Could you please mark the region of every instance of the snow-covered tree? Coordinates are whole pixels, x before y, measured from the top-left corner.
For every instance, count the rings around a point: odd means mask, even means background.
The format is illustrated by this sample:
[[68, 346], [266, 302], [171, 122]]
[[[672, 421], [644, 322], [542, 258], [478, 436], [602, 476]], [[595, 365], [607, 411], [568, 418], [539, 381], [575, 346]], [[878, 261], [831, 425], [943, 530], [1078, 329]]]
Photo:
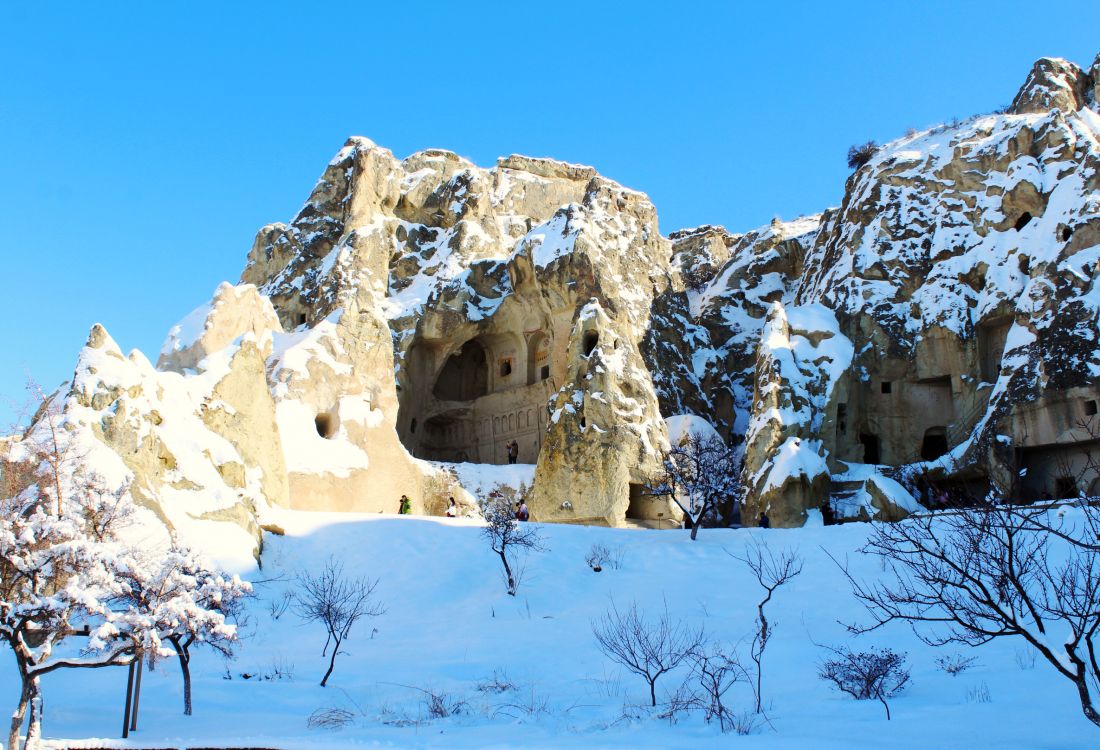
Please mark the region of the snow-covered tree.
[[219, 611], [248, 588], [246, 583], [208, 573], [188, 555], [190, 569], [178, 564], [181, 552], [167, 557], [138, 550], [124, 539], [123, 532], [136, 511], [126, 483], [111, 484], [88, 469], [74, 432], [48, 400], [36, 419], [35, 427], [21, 440], [7, 443], [0, 459], [0, 637], [13, 652], [21, 686], [19, 702], [11, 722], [7, 746], [17, 747], [22, 724], [27, 719], [26, 748], [38, 747], [43, 715], [42, 675], [64, 668], [97, 668], [128, 663], [142, 655], [170, 655], [162, 645], [174, 635], [223, 642], [236, 636]]
[[699, 529], [704, 521], [713, 519], [720, 504], [735, 496], [739, 486], [739, 470], [736, 451], [716, 435], [701, 436], [692, 431], [680, 443], [674, 443], [663, 459], [663, 474], [647, 488], [650, 495], [670, 497], [680, 508], [691, 526], [691, 539], [695, 540]]
[[124, 593], [112, 602], [115, 617], [142, 623], [141, 628], [133, 628], [139, 653], [152, 660], [175, 654], [180, 664], [184, 690], [184, 715], [192, 715], [192, 691], [190, 671], [191, 648], [205, 644], [228, 657], [237, 636], [236, 626], [226, 620], [237, 604], [251, 592], [251, 586], [236, 576], [230, 576], [209, 568], [205, 560], [185, 547], [174, 545], [165, 553], [140, 553], [141, 564], [118, 573], [124, 587]]

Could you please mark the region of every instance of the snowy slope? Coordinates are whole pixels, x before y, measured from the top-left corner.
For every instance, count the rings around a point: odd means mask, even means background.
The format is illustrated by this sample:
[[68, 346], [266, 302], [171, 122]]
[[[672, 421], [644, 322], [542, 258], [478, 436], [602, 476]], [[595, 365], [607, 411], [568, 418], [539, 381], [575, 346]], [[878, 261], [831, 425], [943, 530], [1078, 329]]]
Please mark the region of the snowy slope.
[[[549, 551], [530, 556], [518, 599], [505, 596], [496, 563], [473, 521], [379, 515], [285, 513], [278, 518], [288, 535], [266, 537], [262, 569], [250, 573], [258, 591], [237, 659], [227, 664], [208, 651], [195, 653], [195, 717], [182, 717], [178, 667], [167, 661], [145, 676], [139, 731], [129, 744], [110, 743], [112, 747], [259, 746], [272, 748], [417, 747], [742, 747], [795, 748], [1084, 748], [1096, 743], [1096, 730], [1081, 717], [1072, 688], [1043, 664], [1021, 659], [1022, 644], [1000, 643], [974, 651], [982, 665], [953, 679], [935, 668], [933, 652], [900, 627], [860, 639], [851, 645], [887, 644], [910, 653], [913, 687], [892, 703], [893, 721], [887, 722], [879, 703], [854, 701], [832, 691], [815, 676], [821, 643], [842, 644], [848, 637], [838, 622], [860, 617], [841, 575], [824, 551], [849, 560], [858, 576], [878, 576], [878, 563], [854, 553], [869, 529], [865, 524], [792, 530], [705, 530], [694, 544], [683, 533], [567, 526], [542, 526]], [[772, 614], [778, 629], [766, 655], [765, 696], [771, 722], [747, 737], [724, 736], [697, 715], [682, 717], [677, 725], [650, 716], [643, 682], [607, 661], [596, 648], [589, 624], [612, 600], [656, 611], [665, 600], [675, 616], [706, 627], [713, 637], [742, 645], [751, 628], [758, 588], [739, 562], [731, 557], [759, 538], [777, 550], [795, 546], [806, 559], [804, 575], [778, 594]], [[362, 576], [377, 577], [387, 613], [355, 630], [327, 688], [317, 687], [324, 667], [321, 634], [289, 611], [274, 620], [271, 610], [292, 587], [293, 574], [303, 568], [316, 570], [332, 554]], [[125, 669], [49, 675], [45, 680], [47, 737], [118, 737]], [[468, 703], [466, 712], [446, 719], [428, 720], [422, 695], [415, 688], [441, 690]], [[623, 568], [593, 574], [582, 561], [593, 541], [623, 548]], [[305, 722], [313, 710], [338, 706], [354, 714], [354, 723], [337, 731], [309, 730]], [[517, 688], [500, 694], [477, 689], [496, 672], [506, 674]], [[14, 706], [17, 685], [11, 669], [0, 672], [0, 700]], [[987, 703], [969, 701], [967, 695], [985, 685], [992, 699]], [[750, 693], [737, 685], [735, 703], [747, 709]], [[58, 743], [57, 747], [104, 747], [103, 741]], [[675, 688], [677, 676], [658, 682], [659, 694]], [[276, 670], [289, 670], [289, 679], [276, 678]]]

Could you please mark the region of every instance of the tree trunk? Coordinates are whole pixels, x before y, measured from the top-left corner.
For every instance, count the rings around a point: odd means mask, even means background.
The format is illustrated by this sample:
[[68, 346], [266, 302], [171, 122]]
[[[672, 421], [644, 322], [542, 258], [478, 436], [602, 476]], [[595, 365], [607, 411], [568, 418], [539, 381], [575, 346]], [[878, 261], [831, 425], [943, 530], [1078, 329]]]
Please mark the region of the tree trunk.
[[134, 688], [133, 703], [133, 709], [131, 715], [130, 731], [137, 731], [137, 725], [140, 697], [143, 667], [144, 665], [143, 655], [140, 651], [135, 655], [136, 663], [136, 676]]
[[177, 653], [181, 669], [183, 688], [184, 710], [184, 715], [188, 716], [192, 715], [192, 700], [191, 677], [189, 669], [189, 655], [184, 647], [174, 640], [173, 645]]
[[320, 684], [321, 687], [325, 687], [328, 680], [334, 669], [335, 660], [340, 646], [340, 640], [337, 639], [333, 645], [332, 653], [331, 653], [329, 666]]
[[502, 550], [499, 554], [506, 574], [507, 582], [507, 593], [510, 595], [515, 596], [516, 592], [516, 587], [515, 580], [505, 554]]
[[655, 688], [655, 680], [649, 682], [650, 687], [651, 699], [651, 706], [656, 707]]
[[1082, 710], [1086, 718], [1094, 724], [1100, 727], [1100, 714], [1093, 706], [1086, 677], [1083, 672], [1079, 672], [1079, 676], [1074, 681], [1077, 687], [1081, 704]]
[[24, 750], [38, 750], [41, 738], [41, 729], [43, 717], [43, 701], [39, 677], [30, 677], [31, 692], [30, 699], [30, 716]]
[[22, 726], [24, 722], [29, 704], [31, 700], [30, 678], [25, 676], [22, 679], [22, 687], [18, 706], [17, 710], [13, 713], [9, 733], [7, 747], [13, 750], [17, 750], [19, 746], [19, 739]]
[[690, 538], [692, 541], [696, 540], [699, 528], [700, 528], [702, 517], [702, 513], [698, 518], [694, 519], [692, 523]]

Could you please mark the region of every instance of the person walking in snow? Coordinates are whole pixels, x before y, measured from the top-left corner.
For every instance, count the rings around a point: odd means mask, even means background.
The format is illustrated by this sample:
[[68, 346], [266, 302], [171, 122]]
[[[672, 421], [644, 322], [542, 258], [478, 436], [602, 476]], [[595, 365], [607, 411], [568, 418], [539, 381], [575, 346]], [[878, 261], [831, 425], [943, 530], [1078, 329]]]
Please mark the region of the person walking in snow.
[[453, 518], [457, 517], [457, 511], [458, 511], [455, 499], [451, 496], [449, 499], [449, 507], [447, 508], [446, 515], [448, 517]]
[[770, 520], [764, 511], [761, 511], [758, 518], [758, 528], [770, 528]]
[[404, 515], [410, 514], [411, 510], [411, 503], [407, 495], [402, 494], [400, 501], [399, 514]]
[[529, 520], [529, 510], [525, 502], [521, 500], [517, 505], [516, 517], [518, 521], [525, 522]]
[[509, 464], [517, 464], [519, 447], [517, 442], [514, 440], [507, 445], [507, 455]]

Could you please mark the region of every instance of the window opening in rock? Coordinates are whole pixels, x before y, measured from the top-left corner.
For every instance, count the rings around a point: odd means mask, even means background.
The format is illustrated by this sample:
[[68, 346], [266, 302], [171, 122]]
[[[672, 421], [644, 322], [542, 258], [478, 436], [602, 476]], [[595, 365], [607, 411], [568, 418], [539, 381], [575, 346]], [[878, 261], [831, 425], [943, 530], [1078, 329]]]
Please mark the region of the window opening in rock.
[[892, 394], [892, 381], [881, 381], [881, 394]]
[[1098, 411], [1098, 405], [1096, 400], [1086, 400], [1084, 404], [1084, 409], [1086, 416], [1093, 416], [1097, 415]]
[[1067, 226], [1063, 228], [1061, 235], [1063, 242], [1068, 242], [1072, 237], [1073, 233], [1073, 229]]
[[549, 365], [545, 365], [541, 368], [540, 375], [540, 380], [545, 380], [549, 379], [550, 375], [550, 369]]
[[487, 359], [484, 347], [475, 340], [470, 340], [457, 352], [449, 357], [440, 374], [433, 389], [433, 395], [440, 400], [453, 401], [468, 401], [476, 399], [488, 393], [488, 384]]
[[410, 433], [415, 434], [417, 426], [417, 421], [414, 417], [411, 421], [410, 426]]
[[1020, 216], [1016, 222], [1014, 226], [1016, 231], [1020, 231], [1029, 224], [1032, 219], [1032, 215], [1028, 212], [1024, 211]]
[[333, 438], [336, 432], [335, 421], [331, 414], [327, 413], [320, 413], [315, 418], [315, 427], [317, 432], [322, 438], [329, 439]]
[[586, 357], [590, 355], [598, 343], [598, 332], [594, 331], [589, 331], [585, 333], [582, 341], [583, 353]]
[[945, 428], [941, 426], [929, 428], [924, 435], [921, 448], [921, 456], [922, 460], [929, 461], [937, 459], [944, 455], [948, 452], [948, 445]]
[[864, 463], [873, 464], [880, 464], [880, 459], [879, 438], [875, 435], [871, 434], [861, 433], [859, 439], [864, 449]]
[[1073, 477], [1062, 476], [1056, 478], [1056, 490], [1055, 495], [1056, 499], [1068, 499], [1075, 498], [1078, 493], [1077, 483]]
[[306, 313], [299, 313], [297, 320], [298, 320], [297, 324], [300, 326], [306, 324], [307, 318]]
[[500, 362], [500, 377], [506, 377], [512, 374], [512, 362], [509, 358]]
[[582, 416], [580, 419], [580, 423], [579, 423], [581, 428], [584, 429], [586, 428], [586, 419]]
[[837, 407], [837, 415], [836, 419], [837, 427], [837, 435], [846, 434], [846, 403], [839, 403]]

